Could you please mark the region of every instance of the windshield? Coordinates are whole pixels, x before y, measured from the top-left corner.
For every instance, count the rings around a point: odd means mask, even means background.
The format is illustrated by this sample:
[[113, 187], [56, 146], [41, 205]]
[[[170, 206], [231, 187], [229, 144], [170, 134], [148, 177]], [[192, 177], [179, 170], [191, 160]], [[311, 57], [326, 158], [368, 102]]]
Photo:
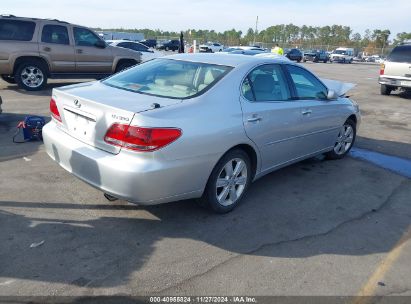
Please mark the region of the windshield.
[[111, 77], [103, 81], [104, 84], [118, 88], [144, 94], [170, 98], [189, 98], [202, 93], [210, 88], [230, 71], [232, 67], [210, 64], [167, 59], [155, 59], [139, 65]]
[[344, 50], [336, 50], [335, 49], [334, 54], [337, 54], [346, 55], [346, 51]]

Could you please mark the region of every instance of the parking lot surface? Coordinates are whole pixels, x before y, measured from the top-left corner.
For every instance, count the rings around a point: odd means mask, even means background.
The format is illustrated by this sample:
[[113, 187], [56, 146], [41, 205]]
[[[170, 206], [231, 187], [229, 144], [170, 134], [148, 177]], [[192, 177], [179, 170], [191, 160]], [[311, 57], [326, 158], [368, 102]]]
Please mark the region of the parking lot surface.
[[[15, 86], [0, 82], [0, 94], [3, 99], [3, 112], [0, 116], [0, 295], [198, 295], [411, 295], [411, 179], [365, 160], [351, 157], [336, 161], [325, 161], [319, 157], [276, 171], [253, 184], [241, 205], [231, 213], [217, 216], [203, 209], [192, 200], [148, 207], [133, 205], [123, 201], [108, 202], [101, 193], [75, 178], [49, 159], [40, 143], [13, 144], [11, 139], [18, 121], [28, 114], [49, 115], [48, 105], [53, 87], [77, 81], [52, 81], [45, 91], [34, 93], [18, 90]], [[357, 87], [350, 93], [360, 106], [363, 117], [355, 147], [411, 160], [411, 98], [402, 92], [381, 97], [377, 82], [379, 65], [308, 63], [304, 65], [322, 77], [356, 83]]]

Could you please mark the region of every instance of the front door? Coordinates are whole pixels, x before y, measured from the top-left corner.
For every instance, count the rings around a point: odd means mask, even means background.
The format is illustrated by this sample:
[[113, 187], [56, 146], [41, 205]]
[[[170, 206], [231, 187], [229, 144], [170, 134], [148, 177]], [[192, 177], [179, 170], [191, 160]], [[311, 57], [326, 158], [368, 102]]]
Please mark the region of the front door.
[[113, 56], [110, 48], [106, 47], [97, 47], [96, 43], [100, 42], [101, 40], [95, 33], [88, 29], [79, 27], [73, 27], [73, 32], [75, 43], [76, 71], [82, 73], [112, 73]]
[[301, 124], [303, 128], [303, 136], [300, 144], [307, 154], [312, 154], [334, 145], [338, 132], [341, 127], [341, 113], [338, 108], [340, 106], [337, 100], [327, 100], [328, 89], [309, 71], [301, 67], [294, 65], [285, 65], [288, 71], [293, 85], [297, 100], [301, 106], [302, 119]]

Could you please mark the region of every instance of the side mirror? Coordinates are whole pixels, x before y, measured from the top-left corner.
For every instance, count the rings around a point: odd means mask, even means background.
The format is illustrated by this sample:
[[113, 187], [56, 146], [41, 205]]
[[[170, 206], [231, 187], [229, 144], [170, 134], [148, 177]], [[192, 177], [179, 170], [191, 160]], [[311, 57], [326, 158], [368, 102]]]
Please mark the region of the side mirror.
[[106, 48], [106, 43], [104, 41], [100, 40], [99, 40], [95, 42], [94, 46], [98, 48]]
[[328, 100], [333, 100], [338, 98], [338, 97], [335, 91], [333, 90], [328, 90], [327, 97]]

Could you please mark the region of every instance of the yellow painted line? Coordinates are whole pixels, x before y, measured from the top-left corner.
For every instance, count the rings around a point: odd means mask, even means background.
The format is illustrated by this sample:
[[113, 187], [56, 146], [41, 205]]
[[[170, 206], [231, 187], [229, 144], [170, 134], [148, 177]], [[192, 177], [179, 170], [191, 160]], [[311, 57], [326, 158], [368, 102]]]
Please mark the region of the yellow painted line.
[[378, 286], [378, 282], [382, 281], [382, 280], [385, 275], [390, 269], [394, 263], [399, 257], [404, 245], [411, 237], [411, 224], [407, 230], [393, 248], [387, 255], [380, 263], [375, 271], [361, 289], [358, 293], [356, 298], [353, 303], [356, 304], [364, 304], [369, 303], [372, 299], [372, 297], [375, 293], [375, 291]]

